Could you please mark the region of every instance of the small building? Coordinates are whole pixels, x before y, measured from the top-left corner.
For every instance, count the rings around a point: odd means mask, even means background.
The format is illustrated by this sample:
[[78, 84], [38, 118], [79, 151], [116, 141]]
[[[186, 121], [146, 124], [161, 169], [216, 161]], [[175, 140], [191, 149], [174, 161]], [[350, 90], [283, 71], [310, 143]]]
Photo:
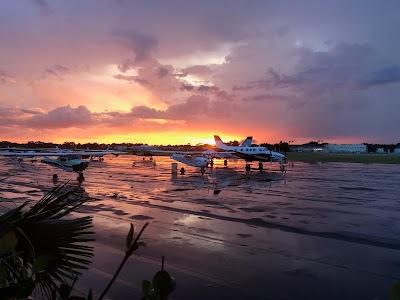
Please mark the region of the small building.
[[396, 154], [400, 154], [400, 148], [394, 148], [394, 149], [393, 153]]
[[367, 153], [367, 145], [363, 144], [326, 144], [325, 146], [325, 150], [328, 152], [333, 153]]
[[307, 146], [301, 145], [303, 146], [290, 146], [290, 150], [293, 152], [314, 152], [314, 151], [316, 147], [312, 146]]

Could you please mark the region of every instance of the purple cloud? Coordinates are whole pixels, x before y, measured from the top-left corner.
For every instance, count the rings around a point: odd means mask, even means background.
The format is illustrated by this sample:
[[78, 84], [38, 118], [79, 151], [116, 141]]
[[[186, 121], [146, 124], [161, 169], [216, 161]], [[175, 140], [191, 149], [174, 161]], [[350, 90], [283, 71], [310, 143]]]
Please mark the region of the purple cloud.
[[156, 48], [158, 44], [157, 40], [154, 36], [133, 31], [120, 30], [116, 30], [113, 34], [119, 41], [128, 47], [134, 52], [135, 56], [135, 64], [142, 62], [146, 60], [151, 57]]
[[398, 82], [400, 81], [400, 67], [397, 65], [392, 65], [394, 66], [383, 67], [377, 70], [365, 75], [366, 76], [362, 79], [360, 81], [361, 84], [366, 87], [370, 87], [378, 85], [393, 83]]
[[41, 128], [66, 128], [75, 127], [79, 128], [86, 127], [89, 125], [93, 125], [95, 120], [92, 116], [92, 114], [86, 107], [82, 105], [74, 108], [69, 105], [65, 105], [67, 106], [58, 107], [52, 110], [45, 114], [36, 115], [26, 120], [25, 124], [32, 127]]

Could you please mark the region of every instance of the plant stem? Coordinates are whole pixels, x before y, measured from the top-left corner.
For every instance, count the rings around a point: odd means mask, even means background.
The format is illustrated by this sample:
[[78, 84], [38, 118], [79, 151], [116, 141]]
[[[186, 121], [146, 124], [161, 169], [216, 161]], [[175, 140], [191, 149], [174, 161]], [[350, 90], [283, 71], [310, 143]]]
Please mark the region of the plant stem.
[[144, 230], [148, 225], [149, 223], [147, 222], [142, 228], [138, 235], [130, 247], [126, 252], [124, 257], [121, 263], [113, 277], [106, 288], [98, 299], [99, 300], [101, 300], [106, 294], [110, 288], [117, 277], [119, 273], [124, 265], [126, 261], [133, 252], [135, 250], [133, 250], [137, 242], [142, 234]]

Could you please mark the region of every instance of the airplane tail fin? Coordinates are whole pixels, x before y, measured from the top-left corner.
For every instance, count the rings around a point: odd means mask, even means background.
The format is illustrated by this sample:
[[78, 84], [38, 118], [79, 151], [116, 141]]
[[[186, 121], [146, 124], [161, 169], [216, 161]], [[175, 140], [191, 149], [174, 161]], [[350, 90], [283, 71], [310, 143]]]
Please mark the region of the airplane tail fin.
[[241, 146], [242, 147], [251, 147], [252, 141], [252, 136], [248, 136], [244, 141]]
[[214, 135], [214, 137], [217, 149], [218, 148], [223, 149], [227, 146], [222, 142], [221, 138], [217, 135]]

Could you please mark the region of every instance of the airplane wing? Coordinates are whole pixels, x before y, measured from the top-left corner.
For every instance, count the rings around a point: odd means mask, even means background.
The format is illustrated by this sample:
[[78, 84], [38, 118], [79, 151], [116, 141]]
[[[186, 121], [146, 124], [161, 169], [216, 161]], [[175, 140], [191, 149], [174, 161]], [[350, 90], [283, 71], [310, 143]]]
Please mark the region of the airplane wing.
[[112, 154], [117, 155], [122, 154], [126, 154], [126, 152], [116, 151], [87, 151], [83, 152], [81, 151], [79, 152], [0, 152], [0, 156], [13, 157], [40, 157], [49, 156], [47, 157], [54, 156], [77, 156], [75, 155], [82, 156], [86, 156], [103, 155]]
[[200, 156], [204, 153], [200, 151], [188, 151], [168, 150], [139, 150], [133, 152], [134, 155], [147, 156], [170, 156], [174, 154], [175, 153], [181, 153], [187, 155], [198, 155]]
[[13, 157], [31, 157], [50, 156], [66, 156], [75, 154], [76, 153], [57, 152], [14, 152], [0, 152], [0, 156]]
[[69, 154], [88, 155], [103, 155], [112, 154], [114, 155], [127, 154], [127, 152], [119, 151], [108, 150], [98, 151], [88, 151], [84, 150], [86, 151], [80, 151], [72, 152]]
[[216, 158], [216, 159], [233, 158], [237, 158], [234, 151], [221, 151], [207, 150], [203, 152], [202, 151], [202, 155], [206, 157], [211, 159]]

